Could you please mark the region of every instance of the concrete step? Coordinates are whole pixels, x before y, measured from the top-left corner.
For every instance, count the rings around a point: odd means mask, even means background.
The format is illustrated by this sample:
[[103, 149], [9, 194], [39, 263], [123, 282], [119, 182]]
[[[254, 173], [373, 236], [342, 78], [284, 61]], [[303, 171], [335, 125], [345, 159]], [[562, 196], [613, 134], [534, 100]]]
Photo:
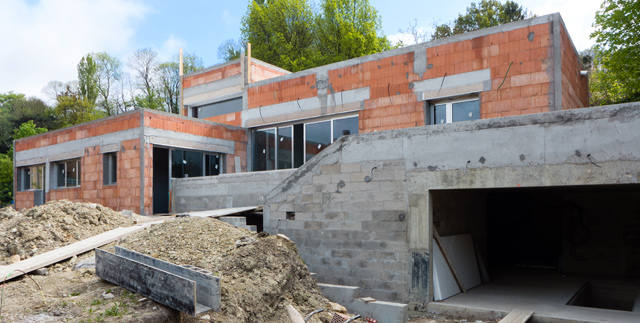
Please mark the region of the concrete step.
[[222, 216], [224, 217], [219, 217], [218, 219], [224, 222], [232, 225], [236, 227], [245, 228], [246, 228], [246, 217], [230, 216]]
[[399, 303], [388, 302], [375, 300], [374, 302], [370, 298], [360, 299], [360, 288], [356, 286], [350, 286], [326, 284], [318, 283], [318, 286], [326, 298], [333, 302], [343, 305], [352, 313], [362, 315], [363, 318], [370, 317], [377, 320], [380, 323], [388, 323], [407, 322], [408, 318], [408, 305]]

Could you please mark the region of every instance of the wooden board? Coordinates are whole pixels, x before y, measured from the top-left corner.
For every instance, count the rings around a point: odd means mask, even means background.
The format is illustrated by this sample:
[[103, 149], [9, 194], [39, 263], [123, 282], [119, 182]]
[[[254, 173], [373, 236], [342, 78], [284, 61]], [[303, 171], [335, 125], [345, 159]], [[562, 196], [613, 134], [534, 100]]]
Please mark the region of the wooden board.
[[214, 218], [246, 212], [253, 211], [261, 210], [263, 206], [250, 206], [248, 207], [242, 207], [228, 208], [213, 210], [202, 211], [190, 212], [185, 212], [186, 215], [194, 217], [214, 217]]
[[[180, 266], [135, 252], [118, 246], [115, 246], [115, 254], [135, 261], [176, 275], [195, 282], [196, 284], [196, 303], [204, 306], [208, 310], [212, 309], [218, 311], [221, 305], [220, 286], [220, 281], [218, 277], [213, 276], [211, 272], [202, 269], [194, 266]], [[197, 309], [195, 314], [199, 313]]]
[[532, 311], [528, 311], [516, 309], [515, 309], [509, 313], [506, 317], [499, 321], [499, 323], [523, 323], [527, 322], [534, 312]]
[[195, 282], [176, 275], [108, 252], [100, 249], [96, 249], [96, 275], [105, 280], [123, 287], [162, 304], [193, 316], [196, 314], [196, 284]]
[[7, 280], [15, 278], [32, 271], [61, 261], [76, 255], [80, 254], [122, 238], [144, 229], [149, 225], [137, 225], [137, 226], [117, 228], [92, 237], [77, 242], [64, 247], [53, 250], [27, 259], [11, 265], [5, 266], [0, 269], [0, 274], [1, 280], [8, 276]]

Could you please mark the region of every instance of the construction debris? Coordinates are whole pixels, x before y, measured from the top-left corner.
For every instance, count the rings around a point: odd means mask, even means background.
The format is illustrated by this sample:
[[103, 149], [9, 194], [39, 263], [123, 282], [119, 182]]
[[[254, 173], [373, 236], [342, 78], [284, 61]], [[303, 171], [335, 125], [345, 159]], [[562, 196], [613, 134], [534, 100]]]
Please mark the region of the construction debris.
[[[119, 246], [169, 262], [177, 264], [192, 265], [209, 271], [220, 277], [221, 297], [221, 311], [207, 313], [211, 318], [211, 322], [285, 322], [289, 321], [286, 306], [291, 305], [301, 313], [309, 313], [319, 308], [326, 308], [328, 304], [298, 254], [295, 244], [279, 237], [253, 233], [247, 230], [237, 228], [217, 220], [204, 218], [181, 218], [154, 226], [142, 233], [128, 237]], [[319, 313], [308, 322], [328, 322], [332, 314]], [[184, 317], [187, 321], [192, 318]], [[194, 318], [195, 322], [201, 320]]]
[[23, 260], [96, 235], [120, 227], [132, 226], [133, 222], [131, 218], [127, 218], [120, 213], [103, 206], [92, 203], [74, 203], [67, 200], [50, 201], [43, 205], [17, 212], [11, 207], [0, 209], [0, 247], [0, 264], [5, 265], [12, 263], [12, 258]]

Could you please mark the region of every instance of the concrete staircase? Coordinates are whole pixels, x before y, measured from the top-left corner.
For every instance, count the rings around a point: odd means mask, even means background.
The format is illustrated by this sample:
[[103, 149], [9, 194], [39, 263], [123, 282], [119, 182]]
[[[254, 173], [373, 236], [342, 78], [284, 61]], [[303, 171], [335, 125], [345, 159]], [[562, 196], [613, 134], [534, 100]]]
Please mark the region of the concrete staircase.
[[362, 315], [363, 318], [370, 317], [377, 320], [378, 323], [390, 323], [407, 322], [408, 318], [408, 305], [399, 303], [388, 302], [375, 300], [370, 297], [362, 297], [360, 294], [360, 288], [356, 286], [349, 286], [326, 284], [318, 283], [318, 286], [325, 297], [331, 301], [345, 306], [349, 312], [356, 314]]

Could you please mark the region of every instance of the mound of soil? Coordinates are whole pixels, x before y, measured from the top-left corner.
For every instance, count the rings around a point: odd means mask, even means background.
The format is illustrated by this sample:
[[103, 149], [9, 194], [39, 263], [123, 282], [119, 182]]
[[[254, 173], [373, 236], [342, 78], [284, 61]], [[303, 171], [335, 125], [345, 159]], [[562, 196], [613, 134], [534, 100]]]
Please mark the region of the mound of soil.
[[[295, 244], [286, 238], [254, 233], [211, 218], [183, 218], [156, 225], [145, 231], [127, 238], [119, 244], [123, 247], [173, 263], [193, 265], [210, 271], [221, 278], [221, 290], [222, 304], [220, 312], [208, 312], [210, 322], [289, 322], [285, 306], [291, 304], [303, 315], [317, 309], [327, 307], [327, 303], [297, 252]], [[329, 313], [312, 317], [311, 322], [328, 322], [330, 317]], [[183, 322], [201, 321], [201, 318], [191, 318], [184, 315]]]
[[18, 212], [10, 207], [0, 209], [0, 264], [6, 265], [11, 263], [11, 257], [18, 254], [21, 260], [61, 247], [80, 240], [85, 239], [121, 226], [129, 226], [133, 225], [133, 219], [125, 216], [107, 207], [92, 203], [74, 203], [67, 200], [58, 200]]

